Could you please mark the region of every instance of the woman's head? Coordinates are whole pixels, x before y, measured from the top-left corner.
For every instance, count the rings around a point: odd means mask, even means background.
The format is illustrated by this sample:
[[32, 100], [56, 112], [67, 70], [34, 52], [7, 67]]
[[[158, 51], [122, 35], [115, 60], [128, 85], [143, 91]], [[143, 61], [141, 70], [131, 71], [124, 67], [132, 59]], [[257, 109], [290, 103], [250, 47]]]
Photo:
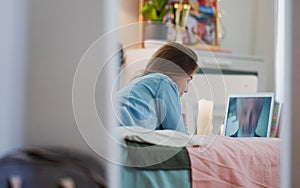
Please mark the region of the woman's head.
[[177, 84], [180, 96], [185, 92], [187, 92], [187, 82], [191, 80], [193, 75], [197, 70], [199, 68], [197, 62], [198, 58], [195, 52], [181, 44], [175, 42], [171, 42], [166, 44], [161, 47], [154, 53], [149, 61], [143, 74], [146, 74], [150, 72], [157, 72], [162, 73], [168, 76]]
[[190, 75], [194, 73], [198, 68], [197, 61], [198, 60], [197, 56], [194, 51], [190, 49], [179, 43], [173, 42], [171, 42], [166, 44], [161, 47], [153, 54], [146, 67], [145, 73], [152, 72], [158, 72], [163, 73], [169, 76], [181, 76], [185, 74]]

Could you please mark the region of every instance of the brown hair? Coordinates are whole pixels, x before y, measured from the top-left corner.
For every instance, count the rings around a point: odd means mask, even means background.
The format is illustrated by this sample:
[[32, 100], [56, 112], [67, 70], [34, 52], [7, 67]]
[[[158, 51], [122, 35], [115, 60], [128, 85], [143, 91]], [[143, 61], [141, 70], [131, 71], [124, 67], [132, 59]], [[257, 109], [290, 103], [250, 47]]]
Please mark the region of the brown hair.
[[197, 56], [194, 51], [193, 51], [189, 48], [179, 43], [175, 42], [171, 42], [166, 44], [165, 44], [161, 47], [153, 54], [146, 67], [146, 68], [142, 74], [143, 75], [144, 75], [151, 72], [157, 72], [162, 73], [170, 77], [175, 76], [191, 75], [192, 74], [196, 72], [199, 67], [198, 68], [197, 60], [198, 60]]

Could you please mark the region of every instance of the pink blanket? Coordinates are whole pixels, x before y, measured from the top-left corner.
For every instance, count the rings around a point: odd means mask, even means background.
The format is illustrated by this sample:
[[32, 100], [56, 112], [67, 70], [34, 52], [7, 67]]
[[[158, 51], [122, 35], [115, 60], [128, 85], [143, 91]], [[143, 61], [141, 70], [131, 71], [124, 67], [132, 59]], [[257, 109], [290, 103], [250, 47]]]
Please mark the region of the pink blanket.
[[219, 187], [225, 188], [226, 187], [234, 188], [232, 187], [244, 187], [248, 188], [263, 187], [270, 187], [274, 188], [279, 187], [279, 177], [280, 143], [279, 139], [273, 138], [233, 138], [222, 136], [215, 136], [214, 139], [205, 146], [187, 147], [191, 161], [192, 173], [192, 188], [201, 187], [207, 188], [212, 187], [214, 188]]

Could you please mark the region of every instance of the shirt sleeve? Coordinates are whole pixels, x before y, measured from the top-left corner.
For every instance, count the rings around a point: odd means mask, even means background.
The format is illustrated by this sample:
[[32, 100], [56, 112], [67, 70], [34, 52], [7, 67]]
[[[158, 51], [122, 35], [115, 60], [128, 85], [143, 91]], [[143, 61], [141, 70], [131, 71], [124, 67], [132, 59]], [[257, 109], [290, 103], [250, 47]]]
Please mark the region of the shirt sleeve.
[[167, 129], [179, 131], [187, 134], [187, 129], [184, 123], [181, 111], [180, 105], [180, 101], [178, 91], [176, 84], [168, 80], [162, 80], [159, 87], [157, 91], [156, 101], [158, 110], [158, 116], [159, 122], [163, 129]]

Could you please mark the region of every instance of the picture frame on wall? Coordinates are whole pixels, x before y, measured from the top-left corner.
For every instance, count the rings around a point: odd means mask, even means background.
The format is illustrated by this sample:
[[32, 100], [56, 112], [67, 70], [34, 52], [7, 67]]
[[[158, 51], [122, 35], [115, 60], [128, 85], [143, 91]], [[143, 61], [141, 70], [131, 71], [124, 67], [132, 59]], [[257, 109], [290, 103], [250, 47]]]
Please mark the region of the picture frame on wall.
[[182, 38], [182, 42], [187, 45], [199, 46], [206, 45], [210, 47], [218, 48], [219, 44], [218, 37], [218, 17], [217, 0], [189, 0], [190, 8], [189, 13], [186, 19], [185, 32], [186, 32]]

